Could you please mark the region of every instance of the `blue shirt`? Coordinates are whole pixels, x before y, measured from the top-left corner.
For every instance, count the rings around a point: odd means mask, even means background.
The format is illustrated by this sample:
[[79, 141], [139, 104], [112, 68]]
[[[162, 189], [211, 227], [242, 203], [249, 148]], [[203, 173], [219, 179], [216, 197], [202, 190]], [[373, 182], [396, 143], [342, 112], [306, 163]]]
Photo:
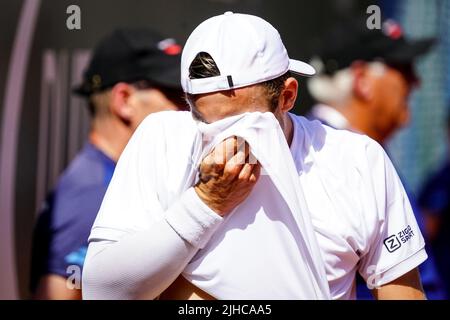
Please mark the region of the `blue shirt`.
[[40, 277], [47, 274], [54, 274], [67, 277], [71, 274], [68, 268], [72, 266], [79, 266], [81, 271], [88, 246], [87, 239], [115, 168], [115, 162], [90, 143], [86, 143], [82, 150], [80, 151], [61, 176], [54, 190], [48, 195], [35, 227], [33, 239], [31, 278], [30, 282], [32, 291], [36, 289]]
[[421, 207], [429, 210], [431, 214], [437, 215], [440, 219], [441, 223], [439, 232], [434, 240], [431, 244], [431, 248], [435, 258], [437, 267], [441, 273], [444, 280], [447, 292], [450, 292], [450, 231], [450, 160], [448, 160], [426, 183], [419, 197], [419, 203]]

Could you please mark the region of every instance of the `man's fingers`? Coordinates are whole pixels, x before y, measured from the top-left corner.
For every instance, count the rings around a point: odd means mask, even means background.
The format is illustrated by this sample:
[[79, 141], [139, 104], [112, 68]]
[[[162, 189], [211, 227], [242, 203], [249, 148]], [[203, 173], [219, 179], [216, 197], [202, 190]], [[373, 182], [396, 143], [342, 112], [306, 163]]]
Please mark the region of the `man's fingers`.
[[254, 165], [252, 164], [245, 163], [242, 168], [239, 174], [238, 179], [241, 181], [248, 181], [253, 170]]
[[236, 155], [231, 158], [225, 165], [223, 176], [226, 181], [230, 181], [236, 178], [239, 174], [242, 168], [245, 163], [245, 159], [246, 157], [245, 153], [242, 149], [241, 151], [238, 151]]
[[246, 163], [243, 167], [239, 175], [239, 180], [244, 181], [252, 182], [256, 182], [260, 176], [261, 166], [259, 163], [253, 164]]
[[224, 140], [217, 145], [205, 159], [208, 165], [211, 165], [223, 169], [223, 167], [226, 163], [230, 159], [235, 155], [239, 147], [237, 137], [233, 136]]
[[250, 147], [248, 143], [244, 140], [244, 143], [241, 144], [241, 148], [240, 150], [244, 151], [245, 155], [245, 162], [249, 162], [247, 160], [249, 156], [250, 152]]
[[239, 137], [233, 136], [226, 139], [219, 143], [203, 161], [208, 165], [218, 167], [223, 166], [235, 156], [237, 152], [241, 150], [246, 152], [246, 158], [249, 152], [249, 147], [245, 140]]
[[236, 147], [235, 144], [235, 137], [231, 137], [220, 142], [203, 160], [202, 163], [206, 165], [211, 167], [210, 169], [217, 171], [222, 171], [228, 158], [229, 159], [234, 155], [233, 153]]
[[249, 179], [248, 180], [248, 181], [254, 183], [256, 183], [259, 178], [261, 170], [261, 166], [259, 162], [253, 166], [252, 174], [251, 172]]
[[224, 160], [224, 164], [225, 163], [231, 160], [240, 150], [245, 151], [246, 149], [248, 153], [248, 145], [244, 139], [240, 137], [234, 136], [233, 136], [226, 139], [219, 144], [218, 147], [217, 161], [222, 160]]
[[220, 160], [222, 160], [224, 164], [230, 160], [236, 153], [237, 149], [237, 140], [235, 136], [234, 136], [224, 140], [221, 144], [222, 144], [221, 150], [222, 156], [221, 154]]
[[[201, 175], [209, 177], [209, 178], [214, 176], [223, 175], [224, 181], [231, 181], [239, 176], [250, 154], [250, 148], [247, 142], [243, 139], [239, 137], [234, 136], [226, 139], [216, 146], [214, 150], [204, 158], [200, 167]], [[253, 164], [251, 167], [247, 166], [242, 174], [245, 176], [241, 179], [249, 179], [253, 169]]]

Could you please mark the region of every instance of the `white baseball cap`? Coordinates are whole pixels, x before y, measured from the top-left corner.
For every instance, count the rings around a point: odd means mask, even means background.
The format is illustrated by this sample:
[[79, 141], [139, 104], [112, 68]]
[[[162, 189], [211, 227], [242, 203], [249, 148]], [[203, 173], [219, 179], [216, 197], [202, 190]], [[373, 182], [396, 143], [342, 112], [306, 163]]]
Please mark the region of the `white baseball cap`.
[[[227, 12], [221, 15], [210, 18], [200, 24], [190, 35], [183, 49], [181, 65], [181, 82], [183, 89], [186, 93], [195, 94], [207, 93], [243, 87], [274, 79], [284, 74], [289, 70], [300, 75], [311, 76], [315, 74], [315, 69], [310, 65], [301, 61], [289, 59], [286, 49], [277, 30], [271, 24], [259, 17], [251, 15]], [[214, 60], [220, 72], [220, 76], [198, 79], [191, 79], [189, 75], [189, 67], [197, 55], [202, 52], [208, 53]]]

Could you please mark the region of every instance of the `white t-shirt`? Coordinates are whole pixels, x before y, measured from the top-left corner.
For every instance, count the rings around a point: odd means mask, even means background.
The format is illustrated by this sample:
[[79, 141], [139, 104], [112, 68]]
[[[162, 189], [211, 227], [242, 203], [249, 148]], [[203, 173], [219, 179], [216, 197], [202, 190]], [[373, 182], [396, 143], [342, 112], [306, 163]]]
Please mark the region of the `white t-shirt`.
[[[296, 167], [285, 138], [277, 120], [272, 113], [247, 113], [231, 117], [209, 124], [195, 123], [189, 113], [166, 112], [153, 115], [146, 119], [126, 148], [118, 163], [116, 171], [106, 194], [89, 240], [118, 241], [105, 250], [121, 244], [122, 239], [129, 242], [130, 234], [139, 234], [141, 230], [151, 230], [161, 216], [187, 241], [200, 249], [183, 271], [183, 276], [205, 292], [219, 299], [330, 299], [329, 290], [323, 262], [309, 213], [296, 173]], [[264, 171], [247, 199], [224, 218], [222, 223], [208, 239], [204, 240], [201, 231], [197, 237], [197, 227], [186, 221], [186, 212], [173, 212], [173, 205], [185, 194], [193, 196], [196, 192], [188, 192], [198, 175], [197, 165], [218, 143], [231, 136], [239, 136], [249, 143], [252, 154], [261, 164]], [[141, 258], [130, 254], [134, 248], [130, 248], [129, 253], [120, 250], [125, 256], [116, 255], [116, 260]], [[130, 268], [117, 261], [107, 269], [120, 269], [127, 273]], [[137, 272], [120, 278], [142, 278], [143, 270]], [[141, 246], [146, 244], [136, 242], [133, 246]], [[190, 211], [195, 215], [197, 210], [191, 207]], [[161, 242], [161, 247], [168, 245]]]
[[[344, 131], [338, 131], [293, 115], [294, 124], [294, 137], [291, 150], [314, 229], [323, 259], [332, 298], [339, 299], [354, 298], [355, 271], [359, 271], [364, 278], [377, 285], [381, 285], [391, 281], [415, 267], [426, 259], [424, 243], [403, 188], [389, 160], [381, 147], [367, 137]], [[165, 211], [193, 182], [192, 146], [196, 135], [196, 126], [189, 113], [162, 112], [152, 115], [143, 122], [121, 158], [91, 233], [90, 241], [118, 241], [126, 235], [140, 230], [144, 230], [162, 217]], [[186, 240], [201, 249], [214, 250], [208, 247], [208, 240], [231, 226], [225, 222], [206, 237], [196, 239], [195, 226], [187, 220], [182, 221], [172, 214], [167, 220], [174, 230]], [[185, 277], [196, 285], [219, 298], [235, 299], [234, 293], [239, 292], [238, 281], [225, 290], [214, 291], [214, 281], [202, 281], [202, 275], [195, 274], [195, 264], [198, 260], [198, 253], [184, 271]], [[290, 278], [281, 269], [270, 278], [262, 281], [276, 282], [277, 278], [288, 283]], [[288, 298], [297, 296], [292, 295], [284, 296], [281, 291], [275, 296], [263, 292], [260, 297]], [[239, 261], [239, 257], [245, 260], [245, 253], [237, 248], [233, 259]], [[260, 233], [261, 240], [270, 252], [270, 243], [264, 233]], [[285, 217], [282, 223], [289, 229], [295, 222]], [[150, 138], [154, 147], [153, 151], [145, 150]], [[260, 223], [258, 219], [242, 222], [248, 225]], [[269, 254], [261, 259], [272, 266]], [[247, 274], [259, 271], [243, 269]], [[220, 274], [214, 273], [216, 278], [220, 284]], [[279, 237], [274, 243], [283, 241], [283, 237]], [[250, 195], [250, 201], [259, 201]], [[256, 287], [264, 285], [254, 281]], [[295, 257], [291, 262], [299, 264]], [[191, 163], [183, 166], [178, 163]]]
[[419, 265], [426, 260], [425, 244], [403, 186], [391, 162], [382, 147], [369, 137], [344, 130], [336, 130], [322, 124], [318, 121], [310, 121], [302, 117], [291, 115], [294, 125], [294, 136], [291, 146], [291, 150], [296, 163], [301, 183], [311, 214], [313, 223], [325, 263], [327, 276], [331, 293], [333, 299], [356, 299], [355, 276], [358, 271], [366, 282], [373, 286], [378, 286], [391, 282]]

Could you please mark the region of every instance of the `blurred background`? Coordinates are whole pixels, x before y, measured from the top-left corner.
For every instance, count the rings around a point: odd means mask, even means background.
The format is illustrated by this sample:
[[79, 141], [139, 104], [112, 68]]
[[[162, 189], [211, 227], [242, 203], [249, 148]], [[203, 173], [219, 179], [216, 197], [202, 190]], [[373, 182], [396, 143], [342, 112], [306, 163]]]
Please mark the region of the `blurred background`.
[[[47, 193], [56, 183], [58, 176], [82, 146], [89, 128], [87, 109], [83, 100], [71, 94], [71, 88], [80, 81], [92, 49], [99, 39], [118, 27], [148, 27], [184, 43], [193, 28], [208, 17], [230, 11], [259, 15], [274, 25], [280, 32], [291, 57], [302, 59], [310, 57], [322, 34], [338, 21], [365, 14], [369, 5], [378, 4], [383, 18], [395, 18], [404, 28], [405, 34], [410, 37], [437, 37], [439, 42], [432, 52], [418, 61], [418, 72], [421, 77], [421, 86], [411, 97], [412, 118], [409, 126], [401, 130], [387, 145], [388, 151], [411, 193], [417, 196], [426, 180], [447, 159], [448, 149], [446, 122], [450, 97], [450, 0], [401, 0], [379, 1], [353, 0], [323, 0], [317, 1], [295, 0], [272, 1], [264, 0], [55, 0], [2, 0], [0, 6], [0, 149], [1, 186], [0, 193], [0, 299], [28, 298], [30, 259], [33, 227], [40, 207]], [[306, 114], [314, 103], [307, 91], [304, 80], [300, 80], [301, 87], [295, 113]], [[81, 30], [69, 30], [65, 24], [69, 15], [66, 11], [70, 5], [77, 5], [81, 10]]]

